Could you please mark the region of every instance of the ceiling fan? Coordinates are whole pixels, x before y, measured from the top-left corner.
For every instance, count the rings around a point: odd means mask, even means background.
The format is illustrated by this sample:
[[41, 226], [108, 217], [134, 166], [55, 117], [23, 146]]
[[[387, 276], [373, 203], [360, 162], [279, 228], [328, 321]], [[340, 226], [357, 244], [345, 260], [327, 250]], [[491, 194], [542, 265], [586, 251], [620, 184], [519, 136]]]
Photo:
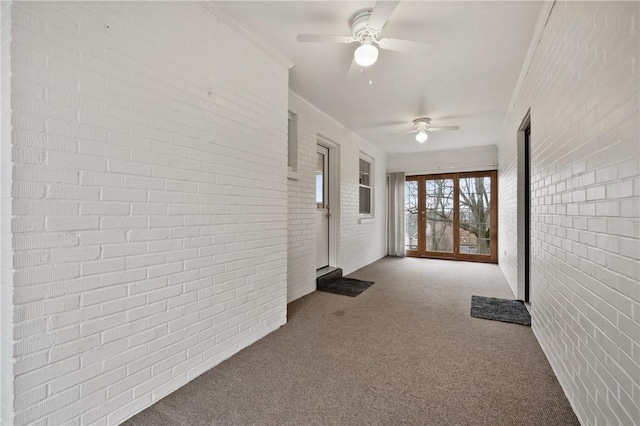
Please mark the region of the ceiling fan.
[[438, 131], [454, 131], [459, 129], [459, 126], [449, 126], [431, 127], [431, 118], [424, 117], [413, 120], [414, 130], [407, 131], [395, 133], [388, 136], [392, 136], [401, 134], [416, 133], [416, 141], [420, 143], [426, 142], [428, 138], [427, 132]]
[[352, 15], [349, 22], [351, 29], [351, 35], [307, 34], [300, 34], [296, 37], [298, 42], [333, 43], [361, 43], [354, 53], [354, 57], [349, 72], [349, 76], [353, 76], [362, 68], [373, 65], [378, 60], [378, 50], [375, 45], [382, 49], [420, 55], [429, 53], [434, 46], [430, 44], [392, 38], [381, 38], [381, 33], [387, 21], [400, 2], [401, 1], [378, 1], [373, 8], [361, 10]]

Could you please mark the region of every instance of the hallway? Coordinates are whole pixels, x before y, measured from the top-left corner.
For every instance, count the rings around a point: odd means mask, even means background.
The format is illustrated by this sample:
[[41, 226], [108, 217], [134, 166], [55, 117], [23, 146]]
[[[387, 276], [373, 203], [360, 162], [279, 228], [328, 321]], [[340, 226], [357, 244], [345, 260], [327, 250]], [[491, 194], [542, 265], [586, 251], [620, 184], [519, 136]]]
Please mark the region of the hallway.
[[186, 385], [128, 421], [126, 425], [267, 424], [409, 424], [542, 425], [579, 424], [530, 327], [471, 318], [469, 314], [471, 295], [513, 298], [498, 265], [409, 258], [383, 258], [349, 276], [376, 282], [357, 298], [314, 292], [289, 304], [287, 324]]

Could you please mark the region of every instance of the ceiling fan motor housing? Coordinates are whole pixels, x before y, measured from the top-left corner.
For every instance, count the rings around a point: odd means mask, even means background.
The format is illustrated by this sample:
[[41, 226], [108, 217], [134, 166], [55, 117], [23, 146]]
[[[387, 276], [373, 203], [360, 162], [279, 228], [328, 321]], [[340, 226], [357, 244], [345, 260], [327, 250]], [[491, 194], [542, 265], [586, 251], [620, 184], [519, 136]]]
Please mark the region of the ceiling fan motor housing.
[[430, 126], [431, 118], [428, 118], [424, 117], [422, 118], [418, 118], [414, 120], [413, 121], [416, 130], [427, 130]]
[[352, 34], [355, 39], [361, 42], [363, 42], [366, 37], [370, 37], [374, 42], [379, 34], [379, 30], [374, 30], [368, 26], [368, 21], [373, 9], [369, 8], [370, 9], [364, 9], [357, 12], [351, 17], [349, 22], [350, 24]]

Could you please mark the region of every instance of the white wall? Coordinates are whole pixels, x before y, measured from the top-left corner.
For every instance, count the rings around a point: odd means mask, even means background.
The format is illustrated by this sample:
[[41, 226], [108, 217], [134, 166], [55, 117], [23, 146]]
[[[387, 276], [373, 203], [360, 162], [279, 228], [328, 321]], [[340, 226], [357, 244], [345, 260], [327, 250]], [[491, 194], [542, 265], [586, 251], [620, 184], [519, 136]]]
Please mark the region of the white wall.
[[515, 293], [517, 282], [518, 231], [517, 226], [517, 158], [516, 135], [522, 119], [530, 107], [532, 128], [531, 144], [532, 210], [531, 306], [533, 329], [582, 424], [633, 424], [640, 421], [640, 157], [639, 77], [640, 41], [638, 30], [640, 2], [556, 2], [542, 35], [510, 114], [503, 143], [499, 147], [499, 218], [501, 257], [500, 265]]
[[5, 408], [4, 424], [119, 423], [286, 322], [287, 224], [287, 148], [288, 64], [269, 54], [203, 6], [194, 2], [34, 3], [13, 3], [12, 48], [12, 100], [14, 132], [11, 141], [2, 133], [2, 151], [13, 143], [14, 312], [3, 312], [3, 324], [13, 315], [11, 347], [2, 350], [15, 350], [15, 417]]
[[11, 137], [11, 57], [10, 53], [11, 33], [11, 1], [0, 2], [0, 243], [0, 392], [0, 424], [6, 424], [13, 414], [14, 391], [13, 380], [12, 311], [13, 289], [13, 273], [11, 239], [11, 176], [12, 172], [11, 157], [11, 146], [9, 142]]
[[421, 151], [411, 154], [394, 154], [389, 156], [388, 163], [388, 168], [389, 172], [404, 172], [408, 175], [435, 174], [442, 173], [496, 170], [497, 166], [497, 147], [494, 145], [471, 148], [451, 150], [425, 151]]
[[[339, 157], [339, 205], [331, 208], [337, 228], [337, 258], [334, 266], [341, 267], [346, 275], [386, 255], [386, 155], [381, 151], [292, 92], [289, 99], [289, 109], [298, 116], [298, 162], [297, 179], [289, 179], [288, 301], [292, 301], [315, 290], [316, 284], [315, 181], [316, 150], [318, 134], [336, 144]], [[361, 151], [374, 158], [375, 176], [375, 212], [373, 220], [360, 223], [358, 194], [359, 160]]]

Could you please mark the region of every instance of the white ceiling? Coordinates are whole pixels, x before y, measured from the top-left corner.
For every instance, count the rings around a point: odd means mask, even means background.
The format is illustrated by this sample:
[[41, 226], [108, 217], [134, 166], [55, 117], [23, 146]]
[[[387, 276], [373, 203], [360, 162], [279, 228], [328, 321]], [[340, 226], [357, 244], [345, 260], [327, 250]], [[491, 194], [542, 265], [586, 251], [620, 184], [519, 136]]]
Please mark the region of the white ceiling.
[[[220, 9], [242, 25], [262, 37], [295, 63], [290, 73], [290, 88], [329, 115], [390, 154], [431, 150], [454, 149], [497, 144], [510, 98], [516, 84], [540, 10], [541, 2], [437, 1], [407, 1], [401, 2], [382, 31], [382, 36], [432, 43], [435, 47], [429, 56], [415, 56], [381, 49], [378, 61], [356, 79], [345, 78], [357, 44], [298, 43], [295, 35], [302, 33], [337, 34], [350, 35], [349, 18], [355, 11], [374, 6], [375, 1], [229, 1], [216, 3]], [[425, 144], [417, 144], [413, 134], [387, 136], [392, 133], [413, 129], [411, 121], [418, 117], [431, 117], [433, 126], [459, 125], [461, 130], [450, 132], [432, 132]]]

